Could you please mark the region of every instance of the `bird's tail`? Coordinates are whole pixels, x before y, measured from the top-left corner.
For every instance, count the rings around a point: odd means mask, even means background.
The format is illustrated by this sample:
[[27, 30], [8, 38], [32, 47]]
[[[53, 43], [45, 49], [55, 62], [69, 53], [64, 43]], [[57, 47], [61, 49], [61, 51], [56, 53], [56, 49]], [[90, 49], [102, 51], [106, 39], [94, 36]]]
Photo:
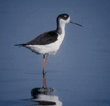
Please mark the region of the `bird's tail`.
[[26, 44], [16, 44], [13, 46], [20, 46], [18, 47], [23, 46], [28, 45]]

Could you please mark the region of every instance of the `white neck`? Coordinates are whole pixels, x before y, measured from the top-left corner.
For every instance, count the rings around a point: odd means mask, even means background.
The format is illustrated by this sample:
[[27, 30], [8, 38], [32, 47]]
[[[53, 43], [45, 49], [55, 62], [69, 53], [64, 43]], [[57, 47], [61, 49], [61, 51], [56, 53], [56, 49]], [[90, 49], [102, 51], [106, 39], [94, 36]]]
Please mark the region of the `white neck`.
[[65, 36], [65, 23], [60, 21], [57, 25], [57, 31], [59, 35], [59, 37], [61, 41], [62, 42]]
[[62, 35], [62, 34], [65, 35], [65, 24], [67, 23], [62, 22], [61, 20], [57, 25], [57, 29], [58, 33]]
[[62, 34], [65, 34], [65, 23], [60, 22], [59, 27], [61, 28], [62, 32]]

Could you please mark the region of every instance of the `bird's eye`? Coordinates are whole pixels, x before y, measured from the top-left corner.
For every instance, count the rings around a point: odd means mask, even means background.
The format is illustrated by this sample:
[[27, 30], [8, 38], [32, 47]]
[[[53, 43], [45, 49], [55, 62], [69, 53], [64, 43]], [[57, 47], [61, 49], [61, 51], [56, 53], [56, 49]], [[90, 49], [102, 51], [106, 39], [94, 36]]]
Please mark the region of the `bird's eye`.
[[65, 18], [68, 16], [64, 15]]

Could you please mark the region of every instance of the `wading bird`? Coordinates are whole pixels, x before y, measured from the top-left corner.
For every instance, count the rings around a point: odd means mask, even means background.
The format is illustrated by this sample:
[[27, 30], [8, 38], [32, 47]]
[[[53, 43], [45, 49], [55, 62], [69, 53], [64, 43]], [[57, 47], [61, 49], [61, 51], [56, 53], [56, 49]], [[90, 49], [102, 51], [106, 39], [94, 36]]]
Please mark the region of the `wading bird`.
[[[75, 23], [71, 21], [70, 20], [70, 16], [67, 14], [60, 14], [57, 18], [57, 29], [52, 31], [46, 32], [40, 35], [34, 39], [26, 43], [22, 44], [17, 44], [14, 46], [22, 46], [27, 48], [38, 54], [42, 54], [43, 56], [43, 73], [45, 73], [45, 70], [49, 56], [49, 54], [57, 54], [55, 53], [59, 50], [60, 46], [61, 45], [63, 40], [64, 40], [65, 32], [65, 27], [66, 23], [72, 23], [77, 25], [82, 26], [82, 25]], [[47, 55], [46, 61], [45, 59], [45, 55]]]

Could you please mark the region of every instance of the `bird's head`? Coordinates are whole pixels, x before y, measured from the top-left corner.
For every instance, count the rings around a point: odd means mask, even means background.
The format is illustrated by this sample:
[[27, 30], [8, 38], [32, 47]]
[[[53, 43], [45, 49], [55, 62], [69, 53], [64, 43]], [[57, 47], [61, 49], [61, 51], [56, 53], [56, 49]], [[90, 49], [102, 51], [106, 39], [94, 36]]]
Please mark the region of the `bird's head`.
[[71, 21], [70, 18], [71, 17], [67, 14], [60, 14], [57, 18], [57, 23], [60, 24], [72, 23], [78, 25], [82, 27], [83, 26], [79, 24]]

